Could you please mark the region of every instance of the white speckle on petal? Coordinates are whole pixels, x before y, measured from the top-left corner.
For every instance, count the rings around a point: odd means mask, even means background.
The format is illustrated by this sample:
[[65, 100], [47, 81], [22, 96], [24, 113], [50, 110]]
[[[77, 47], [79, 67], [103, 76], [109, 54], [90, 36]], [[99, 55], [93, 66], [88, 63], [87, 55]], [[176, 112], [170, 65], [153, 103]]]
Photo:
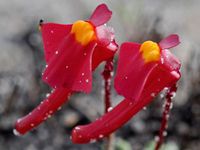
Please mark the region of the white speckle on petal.
[[14, 128], [13, 133], [15, 136], [21, 136], [21, 134], [15, 129]]
[[114, 108], [112, 107], [110, 107], [106, 110], [109, 112]]

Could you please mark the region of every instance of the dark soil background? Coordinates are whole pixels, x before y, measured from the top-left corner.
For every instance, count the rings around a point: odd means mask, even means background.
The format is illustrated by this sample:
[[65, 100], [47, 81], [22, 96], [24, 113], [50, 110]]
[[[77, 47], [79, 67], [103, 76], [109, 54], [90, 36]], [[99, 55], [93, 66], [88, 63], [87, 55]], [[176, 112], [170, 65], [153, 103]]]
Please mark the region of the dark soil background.
[[[102, 90], [103, 89], [101, 73], [103, 69], [104, 63], [94, 72], [94, 84], [92, 93], [88, 95], [82, 94], [76, 94], [72, 96], [69, 103], [64, 105], [61, 110], [36, 129], [24, 136], [18, 137], [13, 134], [13, 126], [16, 119], [26, 114], [39, 104], [40, 102], [51, 89], [41, 80], [41, 73], [45, 66], [43, 48], [41, 41], [41, 35], [38, 30], [38, 23], [40, 19], [50, 22], [66, 23], [71, 23], [79, 19], [87, 19], [96, 6], [102, 2], [106, 3], [113, 12], [113, 17], [109, 23], [114, 27], [117, 38], [117, 42], [120, 44], [124, 41], [132, 41], [141, 42], [145, 40], [150, 39], [158, 42], [161, 39], [172, 33], [176, 33], [180, 35], [182, 44], [172, 50], [182, 62], [182, 78], [178, 85], [178, 90], [176, 97], [173, 101], [173, 108], [171, 112], [168, 131], [163, 150], [200, 150], [200, 41], [200, 1], [198, 0], [138, 0], [104, 0], [99, 1], [89, 0], [36, 0], [32, 1], [22, 0], [0, 0], [0, 150], [102, 150], [104, 146], [105, 141], [82, 145], [74, 145], [70, 140], [70, 133], [72, 128], [78, 124], [86, 124], [102, 114], [104, 109]], [[136, 116], [115, 133], [115, 150], [153, 150], [154, 138], [158, 132], [161, 119], [164, 100], [158, 96], [145, 110], [141, 110]], [[123, 99], [119, 96], [112, 90], [112, 102], [114, 106]], [[116, 66], [117, 55], [114, 62]]]

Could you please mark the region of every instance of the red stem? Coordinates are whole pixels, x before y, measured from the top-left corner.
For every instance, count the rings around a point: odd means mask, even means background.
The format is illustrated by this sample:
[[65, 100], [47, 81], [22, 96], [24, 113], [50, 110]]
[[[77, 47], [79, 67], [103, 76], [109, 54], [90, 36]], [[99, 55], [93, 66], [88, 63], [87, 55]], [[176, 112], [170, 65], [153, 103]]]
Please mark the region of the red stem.
[[110, 98], [111, 92], [111, 80], [113, 68], [113, 59], [109, 59], [111, 60], [106, 61], [105, 67], [103, 73], [102, 71], [102, 75], [104, 79], [104, 89], [105, 95], [104, 100], [105, 108], [105, 112], [106, 114], [111, 106], [111, 102]]
[[168, 92], [167, 90], [166, 99], [165, 107], [163, 113], [161, 125], [158, 137], [156, 140], [156, 145], [155, 150], [159, 150], [163, 142], [164, 138], [164, 135], [165, 137], [167, 132], [166, 131], [168, 123], [169, 115], [172, 103], [172, 98], [174, 97], [174, 93], [175, 93], [177, 89], [176, 84], [172, 86], [169, 90]]
[[17, 120], [15, 124], [15, 128], [14, 133], [19, 135], [21, 134], [25, 134], [25, 133], [39, 125], [57, 111], [61, 105], [67, 101], [68, 101], [71, 91], [67, 89], [61, 88], [60, 89], [56, 89], [44, 100], [31, 112], [27, 115]]

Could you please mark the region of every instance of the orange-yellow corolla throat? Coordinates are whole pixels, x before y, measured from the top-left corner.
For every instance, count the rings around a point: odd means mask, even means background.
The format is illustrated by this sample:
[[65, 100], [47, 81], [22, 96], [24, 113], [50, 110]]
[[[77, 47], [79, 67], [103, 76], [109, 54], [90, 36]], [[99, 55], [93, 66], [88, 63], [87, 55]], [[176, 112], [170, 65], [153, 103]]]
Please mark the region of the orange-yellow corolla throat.
[[140, 50], [141, 54], [142, 52], [142, 56], [145, 61], [145, 63], [157, 61], [160, 59], [160, 49], [157, 43], [150, 41], [146, 41], [141, 45]]
[[84, 46], [88, 44], [90, 42], [94, 40], [95, 40], [96, 37], [94, 27], [88, 22], [80, 20], [76, 21], [72, 26], [71, 33], [75, 34], [75, 39]]

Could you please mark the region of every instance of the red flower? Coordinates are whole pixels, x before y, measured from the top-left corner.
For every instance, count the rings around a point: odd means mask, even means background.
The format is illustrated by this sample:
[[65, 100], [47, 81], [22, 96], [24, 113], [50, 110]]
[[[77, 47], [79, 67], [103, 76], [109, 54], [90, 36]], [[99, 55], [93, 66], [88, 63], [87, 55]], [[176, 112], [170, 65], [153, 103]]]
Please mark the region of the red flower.
[[49, 116], [53, 114], [62, 104], [68, 100], [68, 96], [73, 92], [78, 91], [82, 91], [88, 93], [91, 91], [92, 85], [92, 72], [102, 61], [112, 59], [118, 47], [114, 39], [114, 34], [112, 28], [108, 27], [104, 25], [111, 17], [112, 13], [105, 4], [100, 4], [95, 10], [91, 16], [89, 20], [85, 21], [79, 20], [72, 24], [66, 25], [57, 24], [53, 23], [40, 23], [40, 29], [41, 29], [44, 46], [45, 54], [45, 58], [47, 66], [43, 74], [43, 80], [53, 88], [54, 88], [53, 92], [36, 108], [28, 115], [18, 120], [15, 125], [15, 133], [23, 134], [40, 124], [44, 120]]
[[94, 122], [88, 125], [79, 126], [72, 130], [72, 141], [75, 143], [86, 143], [92, 140], [101, 138], [107, 136], [119, 128], [128, 121], [128, 120], [145, 106], [149, 104], [158, 93], [166, 87], [170, 87], [178, 81], [180, 77], [180, 62], [168, 49], [173, 47], [179, 44], [179, 40], [177, 35], [170, 35], [158, 44], [151, 41], [147, 41], [142, 44], [133, 43], [129, 42], [122, 44], [119, 56], [119, 60], [115, 80], [115, 88], [119, 94], [124, 96], [126, 98], [109, 112]]

